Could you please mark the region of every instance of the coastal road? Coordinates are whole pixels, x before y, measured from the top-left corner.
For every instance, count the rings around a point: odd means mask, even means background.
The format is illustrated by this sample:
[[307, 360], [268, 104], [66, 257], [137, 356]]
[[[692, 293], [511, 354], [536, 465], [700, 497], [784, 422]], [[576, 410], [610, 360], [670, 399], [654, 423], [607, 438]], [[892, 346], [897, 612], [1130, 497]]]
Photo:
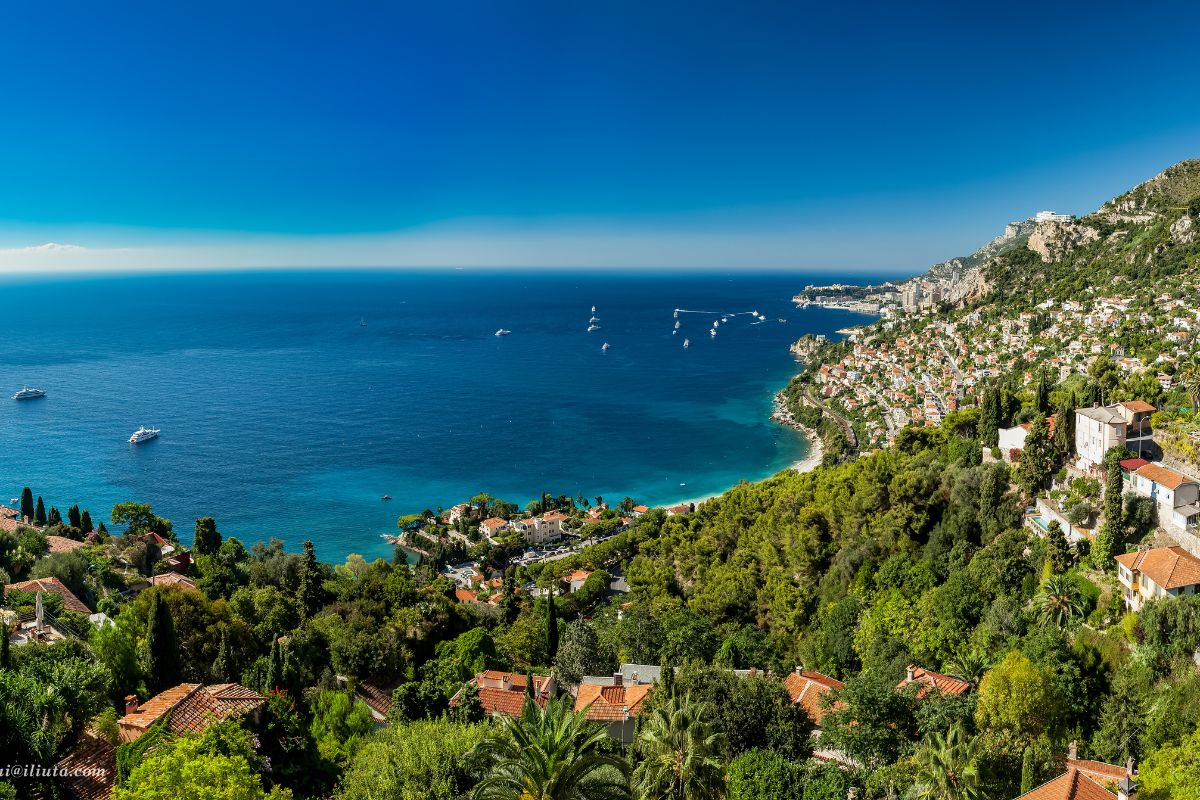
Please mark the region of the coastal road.
[[849, 445], [852, 450], [858, 450], [858, 442], [857, 437], [852, 425], [846, 417], [814, 398], [811, 393], [810, 388], [806, 386], [804, 390], [805, 399], [810, 403], [832, 417], [841, 427]]

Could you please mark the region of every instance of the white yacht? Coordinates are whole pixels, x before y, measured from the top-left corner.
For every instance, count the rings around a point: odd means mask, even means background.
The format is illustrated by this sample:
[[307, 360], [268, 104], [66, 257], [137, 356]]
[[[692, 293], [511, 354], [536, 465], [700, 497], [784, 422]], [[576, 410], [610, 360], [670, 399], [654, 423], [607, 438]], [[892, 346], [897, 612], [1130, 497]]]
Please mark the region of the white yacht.
[[590, 324], [586, 331], [590, 332], [601, 329], [600, 328], [600, 326], [595, 324]]
[[593, 315], [590, 319], [589, 322], [590, 324], [594, 324], [599, 322], [599, 318]]
[[156, 438], [160, 434], [160, 429], [147, 428], [142, 426], [130, 436], [128, 441], [132, 444], [136, 444]]
[[684, 348], [688, 348], [690, 343], [689, 344], [689, 339], [685, 338], [683, 345]]
[[15, 393], [11, 398], [15, 400], [24, 400], [29, 399], [42, 398], [46, 396], [45, 390], [32, 388], [26, 386]]
[[713, 338], [714, 337], [716, 336], [717, 332], [715, 328], [711, 328], [713, 329], [710, 329], [710, 334]]
[[674, 312], [674, 318], [677, 319], [678, 319], [679, 315], [679, 309], [675, 309]]
[[602, 346], [602, 351], [607, 351], [610, 347], [609, 343], [605, 342]]
[[678, 321], [676, 321], [674, 327], [675, 329], [679, 329], [681, 326], [680, 322]]
[[511, 331], [506, 329], [501, 328], [496, 331], [494, 335], [497, 337], [505, 336], [511, 334]]

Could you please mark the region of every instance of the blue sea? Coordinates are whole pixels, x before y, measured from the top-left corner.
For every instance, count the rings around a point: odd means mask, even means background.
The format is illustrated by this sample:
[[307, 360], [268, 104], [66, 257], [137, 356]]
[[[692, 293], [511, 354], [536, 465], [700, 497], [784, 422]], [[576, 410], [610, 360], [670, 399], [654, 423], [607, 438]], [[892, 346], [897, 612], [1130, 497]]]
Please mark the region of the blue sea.
[[[320, 558], [339, 562], [349, 553], [390, 556], [380, 533], [394, 532], [397, 515], [449, 506], [482, 491], [523, 505], [543, 492], [660, 504], [717, 493], [740, 480], [763, 478], [806, 456], [803, 437], [768, 420], [773, 396], [798, 369], [787, 346], [803, 333], [827, 334], [865, 319], [849, 312], [795, 308], [789, 298], [808, 283], [830, 281], [821, 275], [571, 273], [456, 270], [433, 272], [288, 272], [0, 280], [4, 311], [0, 342], [0, 503], [16, 497], [25, 484], [62, 511], [77, 502], [100, 521], [117, 501], [148, 501], [190, 543], [194, 518], [214, 515], [222, 532], [246, 543], [278, 537], [291, 549], [312, 538]], [[141, 425], [162, 429], [159, 439], [133, 447], [127, 437]], [[18, 402], [6, 399], [24, 384], [47, 390], [46, 399]], [[708, 330], [724, 314], [733, 314], [713, 338]], [[587, 332], [592, 305], [601, 329]]]

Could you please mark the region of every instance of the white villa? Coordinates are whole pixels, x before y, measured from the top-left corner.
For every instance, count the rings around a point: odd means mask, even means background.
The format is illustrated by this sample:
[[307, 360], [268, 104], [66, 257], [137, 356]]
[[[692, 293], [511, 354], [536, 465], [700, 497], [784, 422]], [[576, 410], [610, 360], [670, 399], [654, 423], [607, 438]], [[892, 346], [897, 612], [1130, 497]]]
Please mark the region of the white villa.
[[1109, 406], [1078, 409], [1076, 413], [1075, 448], [1078, 455], [1076, 466], [1081, 472], [1096, 472], [1103, 469], [1105, 453], [1114, 446], [1124, 446], [1140, 455], [1150, 443], [1152, 438], [1148, 416], [1156, 409], [1151, 405], [1141, 400], [1120, 402]]
[[1128, 485], [1137, 495], [1154, 499], [1160, 525], [1186, 530], [1194, 530], [1200, 517], [1200, 483], [1186, 475], [1155, 463], [1144, 463], [1128, 475]]

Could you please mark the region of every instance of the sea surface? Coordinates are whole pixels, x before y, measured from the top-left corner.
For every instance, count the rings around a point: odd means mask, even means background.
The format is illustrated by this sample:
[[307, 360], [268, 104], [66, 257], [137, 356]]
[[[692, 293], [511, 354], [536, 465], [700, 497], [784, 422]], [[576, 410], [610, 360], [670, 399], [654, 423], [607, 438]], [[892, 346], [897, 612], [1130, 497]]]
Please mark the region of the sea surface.
[[[214, 515], [222, 532], [248, 544], [278, 536], [291, 549], [312, 538], [321, 559], [339, 561], [349, 554], [391, 556], [380, 534], [394, 531], [397, 515], [452, 505], [482, 491], [523, 505], [543, 492], [660, 504], [717, 493], [742, 479], [759, 479], [785, 468], [809, 452], [803, 437], [768, 420], [773, 396], [798, 369], [787, 346], [803, 333], [829, 334], [865, 318], [848, 312], [795, 308], [789, 298], [807, 284], [830, 282], [830, 275], [563, 273], [455, 270], [435, 272], [288, 272], [53, 279], [0, 278], [0, 504], [17, 497], [25, 484], [63, 512], [77, 502], [99, 523], [117, 501], [149, 502], [190, 543], [194, 518]], [[47, 390], [47, 399], [18, 402], [6, 399], [24, 384]], [[160, 438], [134, 447], [126, 440], [141, 425], [162, 429]], [[593, 304], [601, 329], [587, 332]], [[712, 322], [734, 312], [712, 337]]]

